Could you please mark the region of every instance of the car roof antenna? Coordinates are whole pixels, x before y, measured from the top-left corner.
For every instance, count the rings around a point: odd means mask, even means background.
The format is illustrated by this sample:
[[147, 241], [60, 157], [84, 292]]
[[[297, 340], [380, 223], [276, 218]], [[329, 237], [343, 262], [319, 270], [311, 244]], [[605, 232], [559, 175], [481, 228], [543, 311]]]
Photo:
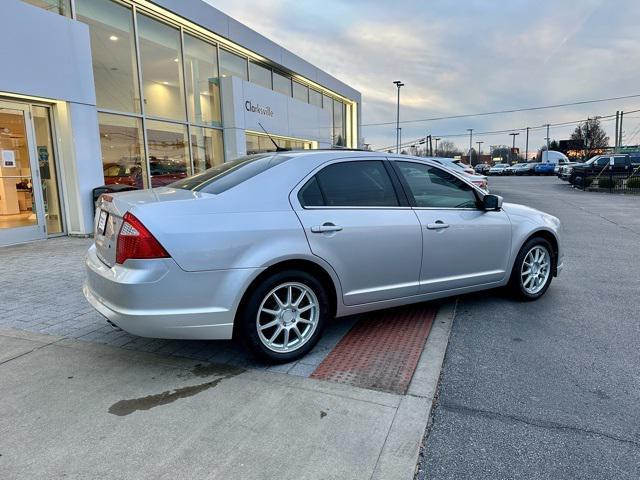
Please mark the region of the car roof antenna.
[[274, 145], [276, 148], [276, 152], [289, 151], [289, 149], [287, 148], [280, 147], [266, 130], [260, 122], [258, 122], [258, 124], [263, 131], [271, 141]]

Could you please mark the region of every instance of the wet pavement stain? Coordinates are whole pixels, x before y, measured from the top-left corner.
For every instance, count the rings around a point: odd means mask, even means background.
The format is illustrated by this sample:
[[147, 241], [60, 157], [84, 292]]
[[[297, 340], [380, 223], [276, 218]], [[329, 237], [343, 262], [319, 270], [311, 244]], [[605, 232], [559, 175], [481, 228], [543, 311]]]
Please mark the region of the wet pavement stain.
[[126, 416], [136, 411], [145, 410], [149, 410], [153, 408], [171, 403], [179, 399], [191, 397], [208, 389], [216, 387], [222, 380], [231, 378], [242, 373], [244, 369], [224, 365], [220, 366], [206, 366], [198, 365], [190, 372], [197, 376], [203, 377], [213, 375], [222, 375], [212, 381], [196, 385], [183, 387], [173, 390], [168, 390], [160, 393], [138, 398], [132, 399], [121, 400], [115, 403], [109, 408], [108, 412], [114, 415], [121, 416]]

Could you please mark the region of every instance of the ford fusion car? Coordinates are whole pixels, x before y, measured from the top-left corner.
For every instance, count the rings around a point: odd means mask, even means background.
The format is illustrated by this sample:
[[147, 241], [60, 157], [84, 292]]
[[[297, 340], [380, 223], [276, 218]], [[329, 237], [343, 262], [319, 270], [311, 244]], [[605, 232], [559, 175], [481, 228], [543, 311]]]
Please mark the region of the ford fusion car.
[[228, 162], [166, 187], [101, 196], [96, 213], [95, 240], [86, 257], [87, 279], [83, 289], [87, 300], [114, 325], [139, 336], [180, 339], [228, 339], [239, 336], [255, 354], [274, 362], [289, 361], [306, 353], [315, 345], [331, 317], [340, 317], [507, 285], [520, 299], [533, 300], [542, 296], [563, 266], [559, 219], [528, 207], [507, 203], [475, 186], [467, 177], [428, 159], [358, 151], [326, 150], [257, 154]]

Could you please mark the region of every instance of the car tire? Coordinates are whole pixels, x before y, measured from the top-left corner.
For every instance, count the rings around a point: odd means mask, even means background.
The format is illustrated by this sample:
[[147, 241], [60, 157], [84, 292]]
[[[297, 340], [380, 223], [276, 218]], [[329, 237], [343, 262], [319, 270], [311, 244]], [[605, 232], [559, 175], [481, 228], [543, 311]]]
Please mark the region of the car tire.
[[[553, 249], [550, 243], [545, 239], [541, 237], [533, 237], [526, 242], [520, 250], [515, 260], [511, 275], [509, 282], [509, 288], [515, 297], [520, 300], [527, 301], [536, 300], [544, 295], [548, 288], [552, 280], [556, 261]], [[546, 255], [546, 257], [537, 262], [531, 260], [536, 257], [536, 251]], [[537, 274], [544, 269], [542, 260], [546, 260], [546, 269], [543, 275]], [[537, 283], [533, 283], [537, 280], [529, 280], [529, 277], [538, 277]], [[527, 270], [532, 270], [531, 274], [527, 274]], [[523, 264], [529, 263], [528, 268]]]
[[[255, 356], [270, 363], [286, 363], [297, 359], [308, 353], [316, 344], [322, 335], [331, 315], [331, 305], [325, 287], [312, 274], [299, 270], [285, 270], [269, 276], [261, 281], [247, 296], [238, 314], [237, 318], [240, 335], [247, 349]], [[302, 343], [296, 344], [296, 339]]]

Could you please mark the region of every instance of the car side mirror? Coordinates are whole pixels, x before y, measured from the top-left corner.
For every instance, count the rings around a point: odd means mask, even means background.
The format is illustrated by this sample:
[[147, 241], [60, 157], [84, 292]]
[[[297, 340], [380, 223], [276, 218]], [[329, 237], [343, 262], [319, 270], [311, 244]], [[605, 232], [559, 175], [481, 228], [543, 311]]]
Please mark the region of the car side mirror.
[[497, 211], [502, 208], [503, 198], [500, 196], [492, 194], [484, 195], [482, 202], [483, 209], [486, 211]]

